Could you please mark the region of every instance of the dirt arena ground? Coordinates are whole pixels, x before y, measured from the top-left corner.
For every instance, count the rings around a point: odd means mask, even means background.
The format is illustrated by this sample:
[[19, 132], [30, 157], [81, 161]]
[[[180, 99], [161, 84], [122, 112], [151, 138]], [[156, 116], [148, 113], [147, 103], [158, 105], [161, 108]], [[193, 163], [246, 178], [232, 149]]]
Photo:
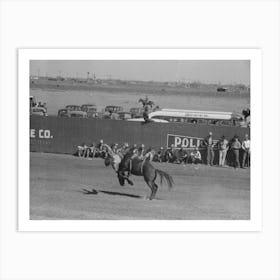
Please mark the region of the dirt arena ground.
[[[46, 219], [50, 220], [57, 219], [71, 220], [80, 219], [90, 220], [99, 219], [106, 219], [110, 220], [117, 219], [166, 219], [211, 220], [250, 219], [250, 170], [227, 168], [187, 165], [182, 165], [162, 163], [153, 163], [157, 168], [165, 171], [172, 175], [175, 183], [174, 189], [169, 191], [166, 185], [159, 186], [156, 199], [152, 201], [146, 200], [146, 196], [150, 194], [150, 190], [141, 177], [131, 176], [135, 186], [128, 185], [121, 187], [112, 168], [104, 166], [104, 161], [100, 159], [89, 160], [68, 155], [30, 153], [30, 219]], [[83, 189], [91, 190], [95, 189], [98, 193], [86, 194]]]

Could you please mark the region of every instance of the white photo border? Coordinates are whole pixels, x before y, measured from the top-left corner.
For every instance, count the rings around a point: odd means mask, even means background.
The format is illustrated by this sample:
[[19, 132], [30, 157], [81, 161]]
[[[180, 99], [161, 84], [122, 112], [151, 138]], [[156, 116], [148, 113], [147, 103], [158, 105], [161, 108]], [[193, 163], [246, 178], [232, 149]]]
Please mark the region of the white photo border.
[[[262, 146], [262, 53], [260, 49], [172, 49], [18, 49], [18, 94], [19, 98], [18, 127], [18, 149], [19, 153], [18, 168], [18, 231], [97, 231], [101, 232], [108, 231], [125, 231], [129, 232], [134, 231], [142, 232], [153, 231], [157, 232], [166, 231], [262, 231], [262, 156], [258, 152], [258, 160], [254, 160], [258, 147]], [[250, 180], [251, 187], [250, 192], [250, 220], [176, 220], [112, 220], [30, 220], [29, 173], [30, 175], [29, 130], [29, 70], [30, 60], [133, 60], [139, 60], [250, 60], [251, 100], [251, 134], [252, 156]]]

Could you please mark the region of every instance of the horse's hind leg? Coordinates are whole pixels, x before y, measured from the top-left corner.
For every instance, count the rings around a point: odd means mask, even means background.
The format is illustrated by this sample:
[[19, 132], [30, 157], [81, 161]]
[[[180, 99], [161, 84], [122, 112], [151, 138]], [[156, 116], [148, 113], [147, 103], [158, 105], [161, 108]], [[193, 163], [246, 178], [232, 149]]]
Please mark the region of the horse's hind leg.
[[156, 173], [154, 167], [151, 171], [150, 169], [148, 173], [146, 169], [145, 172], [143, 172], [144, 179], [147, 184], [150, 188], [151, 189], [151, 193], [149, 199], [151, 200], [155, 198], [156, 193], [158, 189], [158, 187], [155, 182], [156, 177]]
[[158, 187], [154, 182], [150, 181], [146, 181], [147, 184], [150, 188], [151, 189], [151, 193], [149, 199], [151, 200], [155, 198], [155, 195], [157, 191]]
[[153, 183], [153, 187], [152, 192], [150, 198], [150, 200], [154, 199], [158, 189], [158, 185], [157, 184], [153, 182], [152, 185]]

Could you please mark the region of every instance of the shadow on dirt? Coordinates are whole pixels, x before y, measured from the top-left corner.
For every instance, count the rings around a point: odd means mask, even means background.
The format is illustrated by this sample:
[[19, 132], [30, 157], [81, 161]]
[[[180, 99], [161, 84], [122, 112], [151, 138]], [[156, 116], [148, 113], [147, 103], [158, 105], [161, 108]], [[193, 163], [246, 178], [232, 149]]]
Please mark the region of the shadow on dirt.
[[111, 191], [98, 190], [98, 191], [94, 189], [90, 190], [84, 189], [82, 189], [83, 194], [90, 195], [97, 195], [98, 193], [102, 193], [110, 195], [113, 195], [122, 196], [136, 198], [142, 198], [141, 196], [137, 195], [130, 194], [126, 193], [123, 193]]

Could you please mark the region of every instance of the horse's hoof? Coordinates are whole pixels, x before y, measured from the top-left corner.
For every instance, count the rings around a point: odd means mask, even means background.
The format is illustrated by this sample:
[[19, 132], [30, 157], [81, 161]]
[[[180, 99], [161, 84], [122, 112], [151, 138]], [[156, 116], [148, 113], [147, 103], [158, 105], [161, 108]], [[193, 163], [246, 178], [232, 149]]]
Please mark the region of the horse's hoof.
[[132, 186], [135, 184], [131, 181], [127, 182]]

